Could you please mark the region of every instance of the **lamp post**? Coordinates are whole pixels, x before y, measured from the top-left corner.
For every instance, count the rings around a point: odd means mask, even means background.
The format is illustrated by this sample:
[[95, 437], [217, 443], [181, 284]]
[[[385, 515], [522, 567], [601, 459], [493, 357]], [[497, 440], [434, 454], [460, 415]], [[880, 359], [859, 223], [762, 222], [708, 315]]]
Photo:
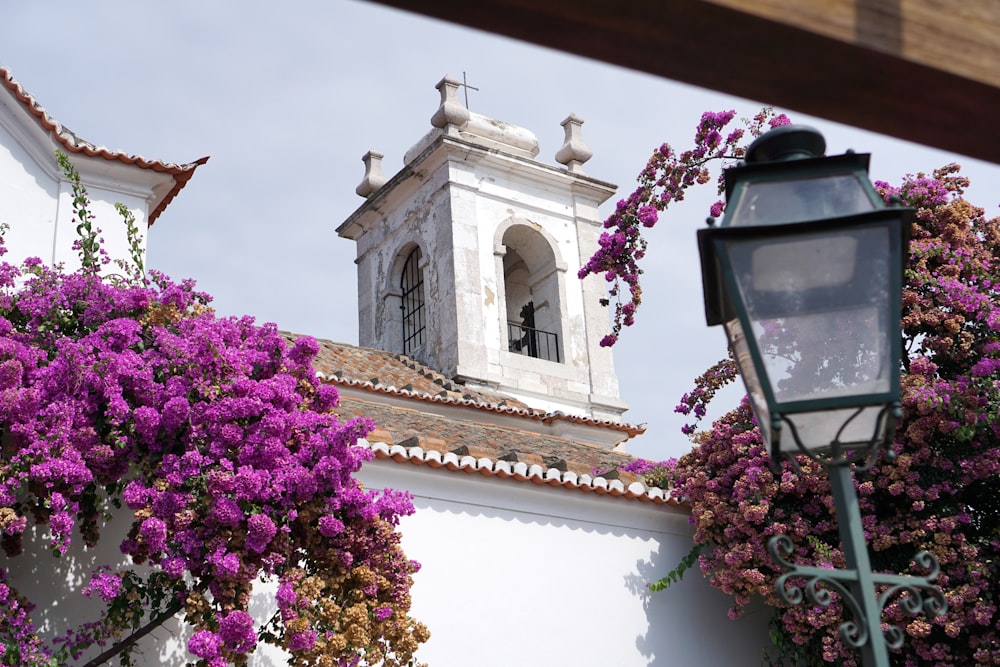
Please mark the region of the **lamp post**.
[[824, 465], [829, 474], [847, 570], [795, 565], [788, 560], [794, 549], [787, 535], [772, 537], [767, 547], [777, 561], [790, 570], [776, 581], [777, 592], [788, 603], [830, 604], [834, 591], [854, 616], [839, 627], [844, 642], [860, 650], [866, 667], [888, 667], [888, 649], [901, 647], [904, 632], [894, 625], [883, 633], [881, 618], [885, 605], [894, 598], [912, 616], [923, 610], [932, 616], [945, 612], [946, 604], [941, 591], [931, 583], [939, 572], [935, 556], [923, 551], [913, 559], [926, 576], [872, 573], [853, 477], [854, 470], [868, 470], [884, 447], [888, 456], [900, 410], [900, 319], [903, 264], [913, 210], [885, 204], [868, 179], [869, 156], [855, 153], [825, 157], [825, 139], [813, 128], [791, 125], [773, 129], [750, 144], [744, 162], [725, 171], [727, 208], [720, 225], [698, 231], [707, 324], [722, 324], [773, 465], [786, 456], [804, 455]]

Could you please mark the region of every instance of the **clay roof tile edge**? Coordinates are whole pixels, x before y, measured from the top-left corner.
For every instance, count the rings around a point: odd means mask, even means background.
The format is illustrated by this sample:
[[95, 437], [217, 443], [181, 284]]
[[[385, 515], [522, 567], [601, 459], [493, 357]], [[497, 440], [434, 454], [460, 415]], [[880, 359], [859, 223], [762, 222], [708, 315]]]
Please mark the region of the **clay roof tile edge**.
[[505, 480], [528, 481], [560, 488], [578, 490], [649, 503], [679, 506], [685, 505], [670, 495], [669, 491], [656, 487], [650, 487], [638, 481], [630, 483], [627, 487], [621, 480], [609, 480], [605, 478], [559, 471], [556, 467], [547, 469], [537, 464], [529, 466], [522, 462], [494, 461], [485, 457], [477, 459], [469, 455], [459, 456], [451, 452], [443, 454], [434, 450], [424, 450], [419, 447], [406, 447], [359, 439], [358, 444], [371, 450], [377, 459], [388, 459], [400, 463], [408, 463], [459, 472], [478, 472], [484, 476], [495, 477]]

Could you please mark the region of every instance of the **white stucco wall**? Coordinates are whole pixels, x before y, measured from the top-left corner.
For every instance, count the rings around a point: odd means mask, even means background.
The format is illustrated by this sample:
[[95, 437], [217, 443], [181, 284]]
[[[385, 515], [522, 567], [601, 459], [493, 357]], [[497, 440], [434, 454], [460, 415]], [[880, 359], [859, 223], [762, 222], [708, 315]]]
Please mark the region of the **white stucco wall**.
[[[429, 626], [432, 636], [417, 655], [431, 667], [548, 667], [565, 665], [631, 667], [758, 667], [767, 638], [768, 609], [761, 607], [735, 622], [728, 619], [729, 598], [711, 587], [695, 568], [666, 592], [650, 593], [645, 585], [666, 575], [690, 549], [691, 530], [684, 510], [650, 503], [385, 460], [367, 463], [359, 476], [368, 488], [408, 489], [413, 495], [417, 513], [402, 520], [403, 545], [408, 555], [423, 565], [414, 578], [412, 615]], [[66, 582], [78, 590], [95, 564], [123, 562], [116, 548], [129, 523], [126, 514], [108, 528], [99, 551], [82, 550], [78, 539], [67, 557], [55, 560], [48, 554], [44, 531], [36, 530], [24, 554], [11, 560], [0, 555], [13, 583], [39, 606], [33, 617], [45, 638], [99, 615], [100, 602], [67, 591]], [[186, 633], [171, 621], [139, 643], [136, 665], [178, 667], [187, 664]], [[274, 612], [273, 587], [263, 586], [255, 596], [254, 615], [261, 620]], [[264, 647], [250, 658], [251, 667], [277, 667], [286, 664], [280, 652]], [[98, 654], [91, 650], [77, 665]]]
[[[37, 257], [47, 264], [64, 262], [70, 270], [80, 265], [72, 244], [78, 238], [72, 203], [72, 190], [55, 158], [57, 143], [47, 132], [43, 131], [6, 90], [0, 88], [0, 222], [10, 226], [5, 238], [9, 253], [4, 260], [17, 264], [29, 257]], [[100, 230], [109, 257], [126, 259], [130, 257], [125, 224], [115, 209], [115, 202], [121, 202], [134, 214], [144, 247], [150, 204], [156, 197], [155, 193], [173, 186], [172, 176], [116, 161], [73, 154], [69, 157], [79, 172], [90, 199], [89, 210], [95, 217], [93, 225]]]
[[729, 600], [693, 569], [680, 583], [661, 593], [649, 594], [646, 584], [667, 574], [690, 549], [691, 530], [684, 510], [583, 492], [383, 460], [368, 463], [360, 476], [369, 488], [407, 488], [413, 494], [417, 512], [402, 521], [403, 543], [408, 555], [424, 566], [415, 577], [412, 614], [429, 626], [432, 636], [417, 656], [433, 667], [525, 667], [565, 665], [632, 667], [759, 667], [762, 648], [768, 640], [766, 608], [760, 609], [733, 623], [728, 617]]
[[[116, 513], [114, 519], [102, 528], [101, 540], [95, 549], [84, 548], [79, 534], [75, 531], [69, 551], [61, 558], [53, 558], [49, 548], [51, 538], [47, 527], [33, 526], [25, 533], [23, 554], [10, 559], [0, 551], [0, 564], [9, 571], [9, 582], [36, 606], [31, 616], [39, 635], [46, 643], [83, 623], [98, 621], [104, 606], [98, 595], [89, 600], [78, 591], [88, 583], [92, 572], [99, 565], [109, 565], [113, 571], [127, 566], [131, 561], [120, 553], [119, 545], [126, 536], [131, 524], [131, 512], [123, 510]], [[174, 620], [156, 629], [137, 645], [134, 664], [143, 666], [182, 667], [187, 664], [187, 654], [183, 649], [186, 636]], [[103, 649], [94, 647], [69, 665], [81, 665], [100, 654]], [[117, 659], [110, 664], [118, 665]]]
[[[0, 221], [10, 226], [5, 238], [8, 250], [7, 261], [18, 263], [28, 257], [38, 257], [48, 264], [63, 262], [71, 269], [80, 265], [72, 245], [78, 238], [72, 205], [73, 198], [71, 186], [53, 173], [53, 165], [41, 165], [8, 136], [4, 136], [6, 131], [0, 126]], [[112, 258], [129, 258], [125, 223], [114, 207], [115, 202], [122, 202], [133, 212], [145, 246], [147, 206], [144, 198], [123, 188], [116, 191], [111, 183], [104, 183], [84, 173], [84, 182], [91, 202], [88, 208], [95, 217], [93, 226], [101, 230], [105, 248]]]

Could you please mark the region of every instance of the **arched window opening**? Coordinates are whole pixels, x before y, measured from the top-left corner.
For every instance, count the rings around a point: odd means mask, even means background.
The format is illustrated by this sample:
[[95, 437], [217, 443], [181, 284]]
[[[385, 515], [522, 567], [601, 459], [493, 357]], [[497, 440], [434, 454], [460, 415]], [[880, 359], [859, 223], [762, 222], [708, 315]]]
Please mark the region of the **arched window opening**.
[[426, 315], [423, 288], [423, 274], [419, 265], [420, 259], [420, 248], [414, 248], [407, 257], [404, 263], [400, 280], [403, 342], [402, 348], [403, 354], [411, 355], [423, 347], [425, 337], [425, 319]]
[[561, 313], [554, 255], [548, 244], [540, 234], [524, 226], [514, 226], [504, 234], [503, 243], [506, 249], [503, 259], [507, 328], [508, 351], [528, 356], [558, 362], [562, 361], [560, 336], [561, 328]]

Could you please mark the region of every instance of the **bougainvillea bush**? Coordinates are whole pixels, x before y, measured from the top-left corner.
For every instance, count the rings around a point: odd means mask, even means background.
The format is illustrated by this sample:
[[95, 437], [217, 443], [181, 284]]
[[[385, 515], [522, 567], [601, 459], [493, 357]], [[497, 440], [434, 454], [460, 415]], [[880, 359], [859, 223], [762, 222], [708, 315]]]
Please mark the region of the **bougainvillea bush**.
[[[128, 512], [132, 528], [120, 546], [130, 566], [97, 568], [74, 594], [103, 600], [103, 615], [64, 632], [51, 647], [42, 645], [32, 629], [30, 591], [15, 591], [5, 563], [0, 569], [0, 664], [11, 667], [64, 664], [96, 644], [106, 651], [86, 664], [102, 664], [113, 656], [128, 665], [135, 640], [176, 614], [192, 629], [186, 648], [200, 667], [244, 664], [258, 643], [269, 643], [290, 651], [292, 665], [412, 664], [413, 652], [428, 637], [425, 627], [409, 618], [411, 574], [419, 567], [401, 551], [396, 522], [413, 508], [405, 494], [368, 492], [352, 477], [369, 455], [355, 443], [373, 427], [367, 419], [340, 422], [332, 411], [338, 400], [336, 389], [320, 382], [310, 364], [319, 347], [308, 337], [289, 344], [273, 325], [257, 326], [251, 318], [217, 318], [191, 282], [176, 283], [157, 273], [143, 274], [140, 251], [129, 265], [103, 257], [84, 192], [70, 163], [60, 156], [74, 188], [81, 268], [71, 273], [30, 259], [21, 267], [0, 263], [0, 426], [4, 429], [0, 470], [0, 530], [6, 559], [17, 558], [35, 523], [47, 529], [52, 554], [59, 558], [76, 538], [93, 548], [112, 512]], [[257, 623], [247, 611], [255, 580], [272, 579], [277, 613]]]
[[[942, 569], [937, 580], [948, 602], [948, 612], [934, 619], [904, 615], [897, 598], [889, 601], [883, 620], [903, 628], [904, 646], [891, 657], [894, 666], [1000, 665], [1000, 350], [1000, 218], [990, 218], [963, 198], [968, 183], [954, 164], [930, 174], [906, 177], [899, 188], [877, 182], [875, 187], [888, 199], [895, 196], [917, 209], [903, 291], [902, 336], [904, 343], [902, 398], [904, 414], [892, 446], [896, 460], [883, 459], [868, 472], [856, 474], [856, 484], [873, 567], [882, 572], [915, 572], [911, 558], [924, 549], [934, 553]], [[771, 536], [785, 534], [795, 542], [794, 561], [804, 565], [845, 568], [827, 475], [819, 466], [803, 459], [798, 472], [787, 462], [773, 471], [746, 400], [702, 433], [695, 430], [716, 390], [736, 378], [735, 364], [725, 359], [697, 380], [695, 389], [684, 396], [677, 410], [695, 418], [684, 430], [694, 436], [695, 448], [679, 460], [656, 467], [656, 480], [690, 503], [700, 566], [713, 585], [734, 597], [733, 617], [756, 597], [776, 607], [768, 665], [857, 665], [857, 654], [841, 643], [836, 628], [850, 616], [836, 599], [829, 607], [785, 606], [774, 591], [774, 582], [782, 572], [764, 547]], [[660, 174], [691, 173], [681, 160], [650, 167]], [[641, 180], [636, 204], [641, 207], [657, 201], [657, 191], [645, 189]], [[626, 202], [615, 215], [638, 221], [639, 208]], [[733, 114], [707, 114], [702, 123], [717, 124], [720, 116], [728, 123]], [[627, 266], [628, 257], [605, 258], [607, 267]], [[699, 130], [699, 146], [713, 143]]]

